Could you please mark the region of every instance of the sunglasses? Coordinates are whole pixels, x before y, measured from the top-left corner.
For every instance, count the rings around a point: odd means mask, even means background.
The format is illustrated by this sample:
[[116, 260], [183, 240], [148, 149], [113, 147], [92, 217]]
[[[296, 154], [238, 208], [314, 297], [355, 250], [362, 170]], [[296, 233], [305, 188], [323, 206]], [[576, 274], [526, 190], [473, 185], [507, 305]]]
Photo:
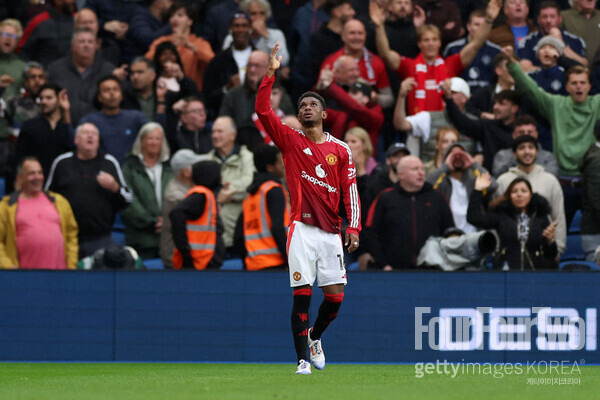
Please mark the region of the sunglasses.
[[0, 36], [4, 37], [8, 37], [13, 39], [17, 39], [18, 37], [18, 35], [7, 32], [0, 32]]

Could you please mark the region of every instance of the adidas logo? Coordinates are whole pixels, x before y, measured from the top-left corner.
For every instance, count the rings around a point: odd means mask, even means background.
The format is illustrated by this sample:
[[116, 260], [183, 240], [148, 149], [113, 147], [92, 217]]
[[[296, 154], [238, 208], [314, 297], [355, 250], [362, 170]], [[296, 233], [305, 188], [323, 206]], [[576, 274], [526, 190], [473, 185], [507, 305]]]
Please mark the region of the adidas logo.
[[308, 155], [312, 156], [313, 155], [310, 149], [310, 147], [309, 149], [308, 147], [304, 149], [303, 152]]

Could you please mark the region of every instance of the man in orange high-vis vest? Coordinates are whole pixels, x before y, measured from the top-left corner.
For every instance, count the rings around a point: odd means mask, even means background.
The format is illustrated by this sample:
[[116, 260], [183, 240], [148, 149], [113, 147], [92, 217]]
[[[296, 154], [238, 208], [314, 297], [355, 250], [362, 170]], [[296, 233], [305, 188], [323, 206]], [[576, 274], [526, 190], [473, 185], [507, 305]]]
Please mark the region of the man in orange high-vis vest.
[[173, 255], [173, 265], [174, 269], [193, 268], [200, 270], [218, 268], [222, 265], [225, 254], [225, 246], [222, 238], [223, 230], [223, 225], [219, 217], [215, 191], [220, 188], [221, 177], [219, 164], [213, 161], [202, 161], [192, 165], [192, 170], [194, 186], [188, 192], [185, 198], [171, 211], [170, 216], [172, 228], [173, 240], [176, 248]]
[[248, 197], [243, 201], [241, 214], [236, 227], [234, 242], [235, 249], [243, 256], [246, 269], [252, 271], [268, 268], [287, 268], [286, 239], [286, 228], [289, 223], [289, 210], [287, 192], [281, 183], [285, 171], [281, 154], [278, 148], [264, 144], [254, 149], [254, 161], [257, 171], [254, 176], [253, 181], [248, 188]]

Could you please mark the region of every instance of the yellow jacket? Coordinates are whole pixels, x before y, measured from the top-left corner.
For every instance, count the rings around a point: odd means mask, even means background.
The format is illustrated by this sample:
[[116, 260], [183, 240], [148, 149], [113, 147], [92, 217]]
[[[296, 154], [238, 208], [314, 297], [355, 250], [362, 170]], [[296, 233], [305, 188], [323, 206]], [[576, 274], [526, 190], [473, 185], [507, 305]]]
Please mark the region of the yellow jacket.
[[[6, 269], [10, 269], [14, 266], [19, 267], [18, 255], [16, 243], [16, 224], [15, 224], [19, 192], [15, 192], [10, 195], [5, 196], [0, 203], [0, 268]], [[76, 265], [78, 260], [78, 226], [68, 200], [59, 194], [49, 191], [44, 193], [52, 203], [58, 211], [61, 225], [61, 230], [64, 242], [65, 250], [66, 264], [68, 269], [76, 269]]]

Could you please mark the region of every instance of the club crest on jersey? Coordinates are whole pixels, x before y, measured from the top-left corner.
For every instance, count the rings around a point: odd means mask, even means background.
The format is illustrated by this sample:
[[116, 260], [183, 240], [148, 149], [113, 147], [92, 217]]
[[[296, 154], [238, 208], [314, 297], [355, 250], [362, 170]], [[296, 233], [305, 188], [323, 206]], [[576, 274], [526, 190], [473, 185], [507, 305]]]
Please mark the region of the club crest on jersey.
[[318, 164], [315, 168], [316, 175], [320, 178], [324, 178], [328, 175], [327, 174], [323, 168], [322, 169], [322, 164]]
[[328, 164], [331, 166], [335, 165], [337, 163], [338, 159], [337, 155], [331, 153], [327, 155], [326, 154], [325, 158]]
[[301, 273], [299, 272], [294, 272], [293, 277], [293, 278], [296, 282], [299, 281], [300, 281], [301, 277]]

